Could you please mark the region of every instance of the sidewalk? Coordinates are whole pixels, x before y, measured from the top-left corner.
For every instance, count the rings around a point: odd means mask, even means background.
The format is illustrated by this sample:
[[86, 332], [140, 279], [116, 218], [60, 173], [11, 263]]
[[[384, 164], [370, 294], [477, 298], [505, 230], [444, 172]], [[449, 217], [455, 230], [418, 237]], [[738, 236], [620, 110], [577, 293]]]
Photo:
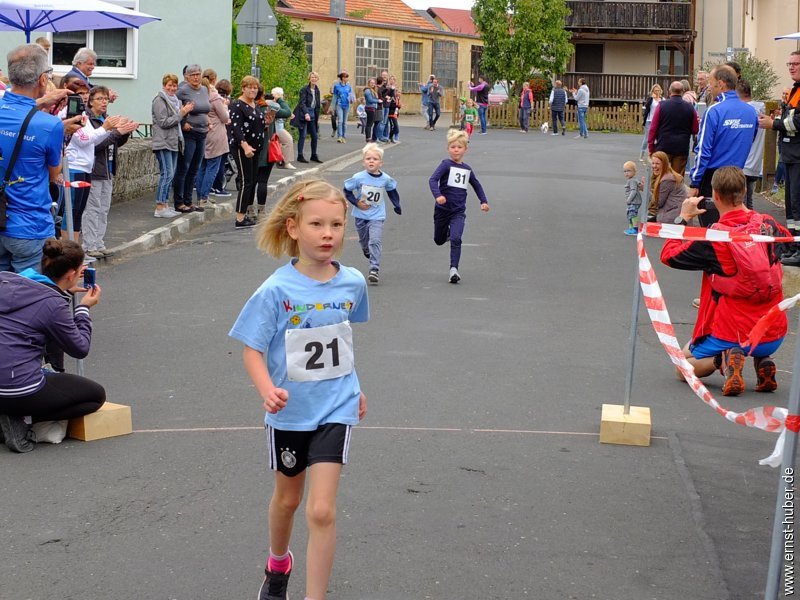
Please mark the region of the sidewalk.
[[[229, 219], [233, 228], [236, 189], [232, 179], [227, 189], [234, 195], [230, 198], [212, 198], [218, 202], [201, 213], [197, 212], [171, 219], [154, 218], [155, 192], [150, 192], [138, 198], [112, 204], [109, 214], [107, 232], [105, 237], [106, 247], [114, 253], [110, 260], [114, 261], [163, 246], [178, 240], [189, 231], [216, 219]], [[331, 135], [330, 120], [320, 120], [320, 133], [318, 153], [325, 163], [319, 165], [312, 163], [305, 165], [294, 162], [298, 170], [273, 169], [270, 179], [268, 204], [276, 199], [276, 194], [301, 177], [310, 177], [346, 162], [359, 159], [364, 139], [355, 122], [348, 122], [348, 144], [339, 144]], [[420, 115], [401, 115], [401, 141], [403, 128], [423, 128], [424, 122]], [[101, 259], [101, 264], [109, 259]]]

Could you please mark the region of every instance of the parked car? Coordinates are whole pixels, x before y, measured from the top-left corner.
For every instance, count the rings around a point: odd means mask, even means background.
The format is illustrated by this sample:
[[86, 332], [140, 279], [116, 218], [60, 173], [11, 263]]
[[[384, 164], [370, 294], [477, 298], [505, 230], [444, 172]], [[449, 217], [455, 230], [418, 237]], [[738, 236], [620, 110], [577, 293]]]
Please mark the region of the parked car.
[[505, 103], [508, 99], [508, 91], [505, 82], [498, 80], [489, 92], [488, 100], [490, 105], [499, 105]]

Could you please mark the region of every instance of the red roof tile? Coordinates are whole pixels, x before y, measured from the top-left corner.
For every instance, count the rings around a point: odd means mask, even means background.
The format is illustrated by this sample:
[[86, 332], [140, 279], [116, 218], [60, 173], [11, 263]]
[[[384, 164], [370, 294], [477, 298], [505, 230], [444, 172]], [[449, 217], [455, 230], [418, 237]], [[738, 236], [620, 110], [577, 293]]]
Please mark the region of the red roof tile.
[[[368, 22], [388, 24], [430, 30], [437, 30], [436, 26], [419, 15], [410, 7], [400, 0], [345, 0], [345, 15], [348, 20], [360, 20]], [[280, 3], [293, 11], [311, 14], [330, 15], [330, 0], [284, 0]]]
[[453, 32], [471, 35], [479, 35], [472, 18], [471, 11], [467, 10], [432, 7], [428, 9], [428, 13], [435, 17], [438, 17], [449, 30]]

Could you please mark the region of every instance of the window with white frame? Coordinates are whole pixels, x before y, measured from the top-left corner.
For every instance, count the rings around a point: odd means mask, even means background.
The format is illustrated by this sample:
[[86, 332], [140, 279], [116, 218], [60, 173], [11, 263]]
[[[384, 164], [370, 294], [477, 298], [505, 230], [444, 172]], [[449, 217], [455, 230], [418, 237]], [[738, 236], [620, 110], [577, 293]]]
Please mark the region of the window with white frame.
[[403, 42], [403, 73], [402, 90], [405, 92], [419, 92], [420, 72], [421, 50], [422, 44], [414, 42]]
[[[97, 63], [92, 77], [101, 77], [116, 76], [127, 77], [136, 75], [136, 56], [138, 40], [138, 30], [133, 28], [111, 29], [54, 33], [50, 35], [52, 46], [52, 64], [55, 70], [60, 73], [69, 71], [72, 67], [72, 61], [75, 54], [81, 47], [89, 47], [97, 53]], [[106, 0], [122, 7], [138, 10], [138, 0]]]
[[389, 69], [389, 40], [385, 38], [372, 38], [360, 36], [356, 36], [356, 58], [355, 81], [355, 86], [366, 86], [368, 79], [372, 77], [376, 77], [380, 75], [381, 71]]
[[309, 70], [313, 70], [313, 32], [303, 32], [303, 36], [305, 44], [306, 54]]

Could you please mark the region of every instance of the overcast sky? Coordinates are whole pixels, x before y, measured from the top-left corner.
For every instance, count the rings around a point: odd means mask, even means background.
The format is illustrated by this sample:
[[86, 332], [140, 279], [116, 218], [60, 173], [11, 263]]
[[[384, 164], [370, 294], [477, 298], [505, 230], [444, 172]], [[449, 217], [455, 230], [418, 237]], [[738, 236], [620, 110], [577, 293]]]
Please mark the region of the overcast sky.
[[430, 7], [448, 8], [467, 9], [471, 9], [474, 0], [403, 0], [406, 4], [415, 9], [426, 9]]

